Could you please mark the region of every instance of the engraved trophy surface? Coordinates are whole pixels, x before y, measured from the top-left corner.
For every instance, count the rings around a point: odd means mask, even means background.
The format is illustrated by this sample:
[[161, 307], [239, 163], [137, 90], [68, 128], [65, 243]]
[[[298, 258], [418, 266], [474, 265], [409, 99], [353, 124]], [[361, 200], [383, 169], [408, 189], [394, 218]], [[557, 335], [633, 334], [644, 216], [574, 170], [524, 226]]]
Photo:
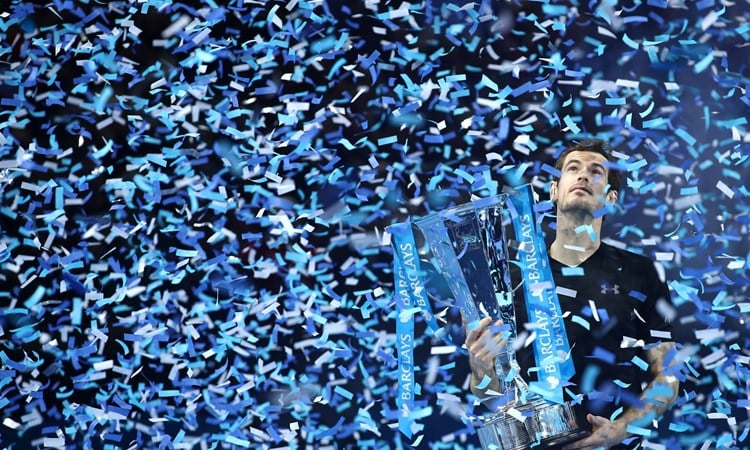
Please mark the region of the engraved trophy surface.
[[477, 431], [483, 449], [521, 449], [556, 445], [580, 439], [589, 433], [578, 426], [571, 406], [564, 402], [551, 402], [529, 389], [529, 385], [522, 376], [516, 357], [513, 344], [516, 334], [516, 325], [510, 264], [514, 261], [508, 251], [509, 236], [505, 232], [514, 225], [508, 205], [512, 195], [502, 194], [458, 206], [414, 220], [415, 237], [421, 243], [426, 256], [421, 264], [429, 266], [433, 278], [442, 278], [453, 300], [469, 324], [487, 316], [491, 317], [493, 322], [502, 318], [508, 343], [496, 358], [496, 372], [499, 383], [499, 397], [502, 403]]

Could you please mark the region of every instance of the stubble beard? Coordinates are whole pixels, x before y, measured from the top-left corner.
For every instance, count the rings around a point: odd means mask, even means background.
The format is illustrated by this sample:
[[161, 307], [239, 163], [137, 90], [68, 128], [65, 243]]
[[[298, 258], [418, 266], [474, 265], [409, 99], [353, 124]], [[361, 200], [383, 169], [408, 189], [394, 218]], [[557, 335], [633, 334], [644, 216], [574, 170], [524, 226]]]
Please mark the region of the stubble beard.
[[594, 204], [590, 199], [584, 198], [575, 198], [571, 199], [568, 199], [564, 202], [560, 203], [559, 211], [570, 217], [580, 217], [591, 216], [602, 206]]

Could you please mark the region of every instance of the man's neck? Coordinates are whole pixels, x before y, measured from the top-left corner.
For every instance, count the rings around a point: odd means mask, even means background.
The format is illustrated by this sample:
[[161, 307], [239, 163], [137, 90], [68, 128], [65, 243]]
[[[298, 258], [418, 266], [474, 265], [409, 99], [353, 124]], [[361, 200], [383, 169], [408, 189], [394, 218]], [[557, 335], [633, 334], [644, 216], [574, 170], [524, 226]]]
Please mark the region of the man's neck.
[[555, 239], [550, 248], [550, 257], [568, 266], [577, 266], [590, 257], [600, 247], [600, 234], [602, 222], [602, 218], [594, 218], [590, 216], [576, 216], [572, 217], [558, 212]]

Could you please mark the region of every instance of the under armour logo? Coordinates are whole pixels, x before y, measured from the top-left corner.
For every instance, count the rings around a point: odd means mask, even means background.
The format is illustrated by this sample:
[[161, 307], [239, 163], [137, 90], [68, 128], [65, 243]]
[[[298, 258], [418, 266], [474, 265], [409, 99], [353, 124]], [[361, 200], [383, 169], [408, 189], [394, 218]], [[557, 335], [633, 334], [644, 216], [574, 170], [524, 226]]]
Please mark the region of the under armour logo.
[[604, 294], [612, 293], [613, 294], [620, 294], [620, 289], [619, 285], [615, 284], [612, 288], [603, 283], [601, 286], [601, 293]]

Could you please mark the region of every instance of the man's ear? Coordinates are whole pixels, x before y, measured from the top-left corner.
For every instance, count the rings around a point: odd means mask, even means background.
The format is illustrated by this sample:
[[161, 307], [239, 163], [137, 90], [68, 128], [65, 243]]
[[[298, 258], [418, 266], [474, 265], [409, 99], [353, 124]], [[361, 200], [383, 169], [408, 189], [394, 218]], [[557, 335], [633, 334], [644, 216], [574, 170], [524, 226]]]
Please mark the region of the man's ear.
[[558, 187], [557, 182], [558, 181], [554, 180], [550, 182], [550, 199], [551, 201], [555, 202], [557, 201], [558, 191]]

